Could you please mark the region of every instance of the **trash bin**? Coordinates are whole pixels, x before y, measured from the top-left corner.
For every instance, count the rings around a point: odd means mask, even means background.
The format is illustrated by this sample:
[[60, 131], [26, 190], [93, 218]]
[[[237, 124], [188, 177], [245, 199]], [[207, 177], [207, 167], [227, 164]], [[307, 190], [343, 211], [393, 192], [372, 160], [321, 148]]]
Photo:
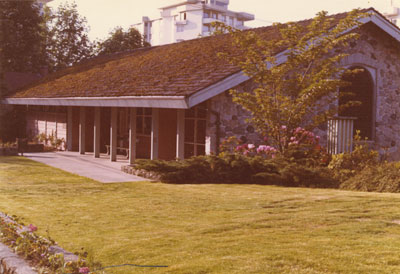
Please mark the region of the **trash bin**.
[[17, 152], [22, 154], [20, 155], [23, 156], [23, 152], [26, 151], [27, 145], [27, 139], [25, 138], [17, 138]]

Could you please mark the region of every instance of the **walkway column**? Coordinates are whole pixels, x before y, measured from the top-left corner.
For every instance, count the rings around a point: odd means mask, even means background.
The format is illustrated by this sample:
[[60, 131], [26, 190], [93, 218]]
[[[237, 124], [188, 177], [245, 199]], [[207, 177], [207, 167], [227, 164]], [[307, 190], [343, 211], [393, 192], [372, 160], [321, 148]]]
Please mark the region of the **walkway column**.
[[85, 154], [85, 136], [86, 118], [86, 111], [85, 107], [80, 106], [80, 111], [79, 130], [79, 153], [81, 154]]
[[94, 112], [94, 152], [94, 156], [95, 158], [99, 158], [100, 156], [100, 118], [100, 107], [95, 107]]
[[154, 160], [158, 159], [158, 155], [159, 135], [159, 109], [155, 108], [153, 108], [152, 111], [152, 122], [151, 141], [151, 160]]
[[112, 161], [116, 161], [117, 159], [117, 109], [116, 107], [112, 107], [111, 110], [111, 119], [110, 138], [110, 160]]
[[72, 151], [72, 147], [73, 137], [72, 138], [73, 132], [73, 108], [72, 106], [68, 106], [67, 109], [67, 149], [68, 151]]
[[177, 112], [177, 123], [176, 142], [176, 158], [179, 159], [184, 159], [184, 147], [185, 119], [185, 110], [183, 109], [178, 109]]
[[129, 164], [133, 164], [136, 158], [136, 137], [136, 108], [130, 108], [130, 119], [129, 138]]

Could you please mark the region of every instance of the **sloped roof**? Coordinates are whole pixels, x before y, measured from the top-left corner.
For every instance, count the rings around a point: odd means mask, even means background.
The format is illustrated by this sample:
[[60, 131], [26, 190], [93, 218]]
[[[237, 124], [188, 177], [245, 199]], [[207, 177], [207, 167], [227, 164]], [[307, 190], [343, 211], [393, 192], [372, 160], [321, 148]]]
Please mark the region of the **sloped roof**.
[[[16, 92], [7, 98], [54, 98], [77, 97], [113, 97], [136, 96], [181, 96], [188, 97], [240, 71], [239, 68], [218, 57], [218, 52], [226, 52], [230, 54], [238, 54], [232, 46], [230, 35], [215, 36], [197, 39], [161, 46], [147, 48], [95, 58], [53, 74], [49, 75], [39, 82]], [[252, 29], [267, 39], [277, 38], [279, 34], [278, 28], [273, 26]], [[348, 13], [342, 13], [331, 16], [338, 20], [345, 17]], [[307, 25], [312, 19], [298, 22]]]

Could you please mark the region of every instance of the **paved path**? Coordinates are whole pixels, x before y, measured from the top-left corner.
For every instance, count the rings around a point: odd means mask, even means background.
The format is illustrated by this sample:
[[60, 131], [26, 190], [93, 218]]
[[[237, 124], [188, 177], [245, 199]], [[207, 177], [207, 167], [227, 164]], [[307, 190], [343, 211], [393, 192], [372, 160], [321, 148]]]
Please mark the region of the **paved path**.
[[126, 182], [139, 181], [148, 181], [147, 179], [133, 175], [125, 173], [121, 171], [121, 165], [127, 165], [129, 161], [120, 159], [116, 162], [111, 162], [106, 155], [101, 155], [101, 158], [94, 158], [92, 153], [83, 155], [76, 152], [46, 152], [42, 153], [24, 153], [24, 156], [28, 158], [60, 169], [104, 183]]

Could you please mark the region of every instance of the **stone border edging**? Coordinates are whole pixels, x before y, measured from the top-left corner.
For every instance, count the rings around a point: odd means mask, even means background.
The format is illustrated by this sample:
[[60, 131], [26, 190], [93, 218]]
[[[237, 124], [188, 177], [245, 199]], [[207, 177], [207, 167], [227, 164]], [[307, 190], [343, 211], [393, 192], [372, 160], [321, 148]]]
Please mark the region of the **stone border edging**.
[[[20, 257], [16, 254], [7, 246], [0, 242], [0, 273], [0, 274], [4, 273], [1, 271], [6, 270], [10, 271], [10, 274], [37, 274], [38, 272], [32, 270], [27, 261]], [[62, 253], [64, 257], [65, 262], [77, 261], [79, 258], [78, 256], [72, 253], [67, 251], [56, 245], [50, 247], [49, 251], [54, 254], [58, 254]], [[11, 217], [1, 212], [0, 213], [0, 219], [6, 220], [4, 222], [17, 224]], [[28, 231], [27, 226], [17, 230], [18, 234]], [[15, 268], [15, 272], [11, 272], [13, 268]], [[5, 267], [8, 269], [1, 269]]]
[[141, 169], [136, 169], [135, 166], [128, 165], [124, 165], [122, 166], [121, 167], [121, 171], [122, 171], [129, 174], [134, 175], [148, 179], [156, 181], [159, 181], [161, 177], [158, 173]]
[[1, 243], [0, 244], [0, 273], [21, 274], [37, 274], [38, 272], [33, 270], [31, 266], [22, 258], [16, 254], [12, 252], [12, 250], [7, 246]]

